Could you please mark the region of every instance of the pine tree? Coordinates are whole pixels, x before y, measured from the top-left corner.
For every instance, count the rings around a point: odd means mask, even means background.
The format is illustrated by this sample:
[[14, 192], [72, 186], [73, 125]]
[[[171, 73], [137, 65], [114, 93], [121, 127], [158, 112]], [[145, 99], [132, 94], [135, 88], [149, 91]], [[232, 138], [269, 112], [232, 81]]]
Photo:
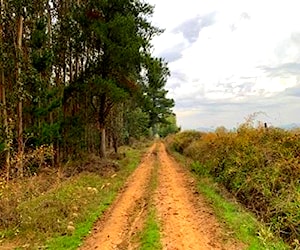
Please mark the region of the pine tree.
[[148, 17], [153, 13], [153, 7], [143, 1], [119, 0], [102, 1], [96, 0], [39, 0], [33, 1], [1, 0], [0, 47], [1, 52], [0, 73], [0, 105], [1, 118], [0, 151], [5, 151], [5, 157], [3, 161], [6, 166], [8, 178], [14, 168], [10, 161], [18, 155], [18, 175], [23, 175], [24, 164], [23, 159], [27, 152], [43, 145], [53, 146], [55, 153], [53, 164], [58, 165], [60, 160], [78, 156], [83, 152], [98, 152], [101, 157], [105, 157], [107, 144], [117, 152], [120, 143], [128, 143], [130, 137], [137, 138], [147, 135], [150, 127], [154, 127], [165, 121], [174, 104], [173, 100], [166, 98], [167, 92], [164, 88], [169, 72], [166, 64], [160, 59], [152, 58], [150, 40], [161, 31], [150, 24]]

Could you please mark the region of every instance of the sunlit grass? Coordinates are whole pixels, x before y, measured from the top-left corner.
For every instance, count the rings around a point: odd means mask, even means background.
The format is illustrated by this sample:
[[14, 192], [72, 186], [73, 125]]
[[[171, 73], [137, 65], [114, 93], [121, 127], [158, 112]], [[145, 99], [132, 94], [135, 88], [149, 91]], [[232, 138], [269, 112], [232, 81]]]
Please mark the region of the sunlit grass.
[[[222, 223], [224, 232], [229, 232], [229, 236], [245, 244], [246, 249], [251, 250], [260, 250], [262, 249], [267, 250], [271, 249], [278, 250], [286, 250], [291, 248], [281, 240], [276, 238], [267, 226], [259, 222], [257, 218], [252, 214], [248, 212], [237, 202], [226, 198], [218, 184], [217, 185], [204, 169], [202, 172], [194, 172], [193, 175], [196, 180], [198, 190], [205, 198], [212, 207], [218, 219]], [[188, 158], [176, 152], [169, 150], [170, 153], [183, 165], [190, 169], [191, 171], [200, 163], [194, 162], [189, 158]]]
[[141, 234], [141, 245], [140, 249], [143, 250], [153, 250], [153, 249], [157, 250], [162, 249], [162, 246], [160, 240], [160, 230], [158, 222], [156, 215], [156, 212], [154, 208], [151, 208], [147, 217], [143, 231]]
[[[129, 176], [134, 170], [140, 161], [142, 154], [145, 150], [145, 147], [134, 149], [128, 147], [122, 150], [127, 156], [119, 161], [120, 170], [112, 176], [103, 177], [96, 173], [89, 173], [83, 172], [64, 181], [53, 185], [51, 189], [37, 196], [34, 196], [30, 199], [25, 199], [18, 204], [16, 216], [18, 216], [20, 225], [0, 231], [1, 240], [0, 247], [1, 249], [1, 241], [4, 245], [9, 242], [18, 249], [18, 247], [30, 249], [71, 249], [76, 249], [81, 245], [83, 239], [90, 231], [94, 223], [109, 206], [111, 204]], [[39, 189], [38, 184], [33, 183], [32, 189]], [[22, 193], [22, 185], [20, 184], [18, 192]]]
[[[220, 221], [224, 221], [228, 230], [232, 231], [235, 237], [247, 245], [247, 249], [258, 249], [256, 250], [265, 249], [273, 249], [280, 250], [289, 249], [289, 247], [282, 242], [284, 241], [277, 240], [271, 232], [267, 228], [267, 227], [260, 223], [258, 221], [251, 213], [245, 211], [241, 206], [236, 203], [230, 202], [225, 199], [220, 192], [216, 186], [213, 181], [208, 178], [203, 178], [199, 177], [201, 178], [197, 178], [198, 183], [197, 187], [200, 192], [209, 200], [213, 207], [216, 214]], [[266, 231], [269, 234], [265, 234]]]

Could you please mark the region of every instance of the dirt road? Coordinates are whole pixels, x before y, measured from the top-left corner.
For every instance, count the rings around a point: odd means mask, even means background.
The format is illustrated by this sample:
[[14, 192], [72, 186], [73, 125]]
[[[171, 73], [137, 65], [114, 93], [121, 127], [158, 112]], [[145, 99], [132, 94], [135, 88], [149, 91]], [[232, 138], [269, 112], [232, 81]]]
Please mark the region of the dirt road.
[[[231, 240], [225, 239], [224, 234], [215, 218], [211, 209], [200, 194], [196, 192], [193, 186], [194, 181], [189, 176], [184, 169], [177, 164], [174, 159], [167, 154], [164, 144], [160, 143], [155, 143], [149, 150], [143, 159], [140, 165], [129, 179], [124, 190], [118, 197], [110, 209], [97, 224], [92, 233], [86, 240], [81, 250], [99, 249], [103, 250], [118, 249], [122, 250], [139, 249], [138, 233], [142, 230], [144, 220], [147, 214], [147, 208], [150, 202], [154, 203], [157, 213], [157, 219], [161, 229], [161, 242], [164, 250], [178, 250], [193, 249], [197, 250], [216, 249], [241, 249], [241, 245]], [[149, 189], [150, 181], [158, 176], [158, 187], [154, 191]], [[155, 166], [158, 170], [158, 175], [153, 174]]]

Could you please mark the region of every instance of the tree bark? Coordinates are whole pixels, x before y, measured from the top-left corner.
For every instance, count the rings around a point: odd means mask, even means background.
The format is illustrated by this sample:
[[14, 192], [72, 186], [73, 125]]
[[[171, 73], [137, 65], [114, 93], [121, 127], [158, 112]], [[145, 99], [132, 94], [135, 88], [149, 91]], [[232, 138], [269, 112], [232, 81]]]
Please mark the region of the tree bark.
[[[1, 72], [0, 93], [0, 102], [1, 102], [3, 106], [3, 110], [2, 114], [3, 118], [3, 122], [5, 129], [5, 158], [6, 178], [8, 182], [10, 175], [10, 139], [8, 119], [7, 109], [6, 100], [5, 78], [4, 71], [4, 66], [2, 62], [0, 66], [1, 68]], [[1, 17], [0, 32], [0, 44], [4, 45], [3, 44], [3, 31], [2, 20], [2, 16], [4, 13], [4, 2], [5, 1], [1, 0], [1, 8], [0, 13]], [[3, 55], [3, 47], [1, 47], [1, 52]]]
[[1, 76], [0, 93], [1, 102], [3, 106], [3, 122], [5, 129], [5, 160], [6, 174], [6, 178], [8, 182], [10, 175], [10, 137], [8, 119], [7, 108], [6, 101], [6, 97], [5, 83], [4, 68], [2, 64], [1, 67]]
[[17, 78], [16, 76], [18, 87], [21, 91], [21, 93], [19, 93], [19, 100], [17, 108], [17, 114], [18, 120], [17, 124], [18, 144], [18, 162], [17, 167], [19, 176], [23, 178], [23, 156], [24, 152], [23, 137], [23, 112], [22, 114], [23, 108], [22, 98], [23, 92], [22, 94], [21, 77], [21, 66], [20, 59], [22, 51], [22, 46], [23, 26], [23, 17], [24, 16], [20, 15], [18, 20], [17, 47], [18, 60], [17, 67]]
[[102, 158], [106, 158], [106, 131], [104, 126], [100, 126], [100, 133], [101, 137], [100, 146], [100, 157]]
[[68, 42], [69, 46], [69, 53], [70, 51], [69, 60], [69, 83], [71, 84], [73, 81], [73, 70], [72, 55], [72, 51], [71, 42], [69, 38], [69, 44]]

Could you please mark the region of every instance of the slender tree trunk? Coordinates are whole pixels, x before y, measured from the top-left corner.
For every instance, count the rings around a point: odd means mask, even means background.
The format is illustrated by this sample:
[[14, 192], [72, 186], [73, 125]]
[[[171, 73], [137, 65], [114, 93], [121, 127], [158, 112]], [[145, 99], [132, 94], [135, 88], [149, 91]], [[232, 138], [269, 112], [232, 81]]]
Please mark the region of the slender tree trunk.
[[65, 52], [63, 52], [63, 57], [62, 55], [63, 59], [63, 80], [64, 86], [66, 83], [66, 78], [67, 74], [66, 65], [66, 59]]
[[52, 44], [52, 24], [51, 9], [48, 1], [47, 4], [47, 29], [49, 37], [48, 46], [49, 49]]
[[118, 141], [117, 136], [113, 134], [112, 140], [114, 152], [117, 154], [118, 154]]
[[6, 173], [6, 177], [7, 181], [9, 180], [10, 172], [10, 137], [8, 119], [7, 108], [6, 101], [6, 97], [5, 83], [4, 68], [2, 64], [1, 67], [1, 77], [0, 92], [1, 102], [3, 106], [3, 122], [5, 129], [5, 151], [6, 149], [5, 157]]
[[101, 138], [100, 145], [100, 157], [102, 158], [106, 158], [106, 131], [104, 126], [102, 125], [100, 125], [100, 134]]
[[69, 39], [69, 49], [70, 53], [69, 58], [69, 82], [72, 83], [73, 79], [73, 69], [72, 56], [72, 52], [71, 43]]
[[79, 63], [78, 54], [76, 54], [75, 63], [75, 77], [73, 78], [77, 79], [78, 77], [79, 67]]
[[[17, 128], [18, 136], [18, 162], [17, 166], [19, 175], [22, 177], [23, 175], [23, 156], [24, 152], [23, 137], [23, 112], [22, 114], [23, 108], [22, 97], [23, 93], [20, 93], [19, 100], [17, 108], [17, 114], [18, 120], [17, 124], [18, 124]], [[18, 22], [17, 44], [18, 63], [17, 66], [17, 81], [18, 87], [22, 92], [21, 85], [21, 66], [20, 59], [22, 51], [22, 46], [23, 26], [23, 17], [24, 16], [20, 15]]]
[[[1, 65], [1, 69], [0, 67], [1, 72], [0, 93], [0, 103], [2, 103], [3, 107], [2, 118], [3, 116], [3, 122], [5, 129], [5, 156], [6, 176], [7, 181], [9, 180], [10, 172], [10, 138], [8, 119], [7, 109], [6, 100], [5, 78], [4, 71], [4, 66], [2, 62]], [[3, 45], [3, 35], [2, 16], [4, 13], [4, 0], [1, 0], [0, 13], [1, 16], [0, 21], [1, 19], [0, 28], [0, 44]], [[3, 53], [3, 48], [1, 45], [1, 53]]]

